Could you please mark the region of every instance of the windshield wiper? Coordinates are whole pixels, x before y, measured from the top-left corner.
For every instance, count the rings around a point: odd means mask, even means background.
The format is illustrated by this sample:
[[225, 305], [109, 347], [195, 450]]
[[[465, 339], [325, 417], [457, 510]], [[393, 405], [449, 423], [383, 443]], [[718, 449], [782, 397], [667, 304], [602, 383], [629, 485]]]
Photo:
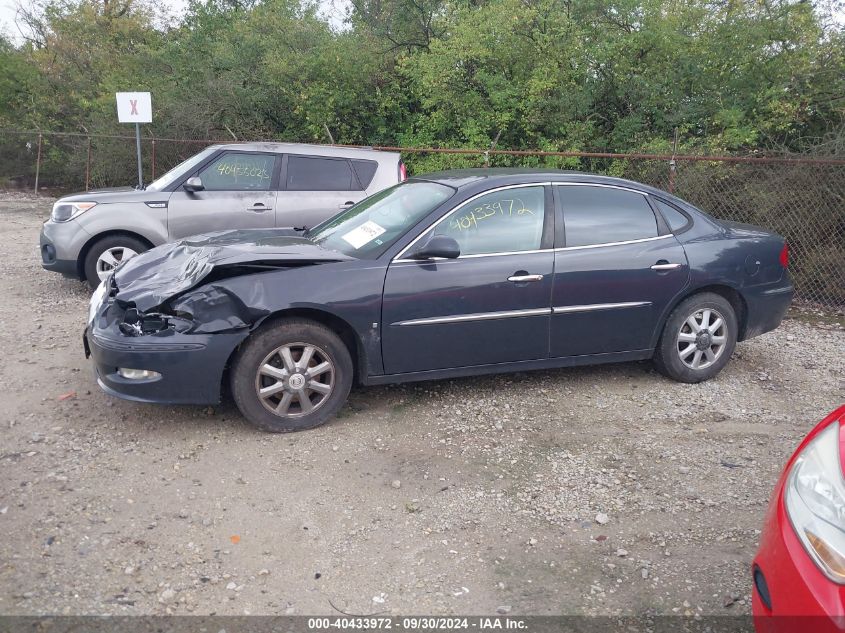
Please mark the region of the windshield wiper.
[[294, 230], [303, 234], [303, 237], [307, 235], [309, 230], [310, 229], [306, 226], [301, 226], [303, 227], [293, 227], [293, 231]]

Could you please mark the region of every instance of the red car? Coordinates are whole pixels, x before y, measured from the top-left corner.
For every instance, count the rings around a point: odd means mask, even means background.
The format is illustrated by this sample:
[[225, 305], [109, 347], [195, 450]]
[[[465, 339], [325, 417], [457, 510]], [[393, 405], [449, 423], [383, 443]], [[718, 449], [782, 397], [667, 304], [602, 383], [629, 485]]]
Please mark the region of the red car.
[[756, 632], [768, 633], [845, 631], [845, 406], [840, 406], [813, 429], [787, 463], [770, 502], [758, 552], [752, 565], [753, 583], [752, 610]]

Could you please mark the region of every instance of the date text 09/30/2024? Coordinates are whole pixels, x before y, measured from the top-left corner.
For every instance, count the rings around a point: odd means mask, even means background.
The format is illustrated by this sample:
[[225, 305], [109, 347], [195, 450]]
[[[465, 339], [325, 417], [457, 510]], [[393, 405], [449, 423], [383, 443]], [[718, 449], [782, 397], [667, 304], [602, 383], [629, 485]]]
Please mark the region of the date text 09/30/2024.
[[522, 618], [478, 616], [472, 617], [373, 617], [365, 617], [309, 618], [307, 625], [308, 630], [353, 629], [413, 630], [418, 631], [449, 630], [477, 630], [481, 631], [504, 630], [527, 630], [527, 622]]

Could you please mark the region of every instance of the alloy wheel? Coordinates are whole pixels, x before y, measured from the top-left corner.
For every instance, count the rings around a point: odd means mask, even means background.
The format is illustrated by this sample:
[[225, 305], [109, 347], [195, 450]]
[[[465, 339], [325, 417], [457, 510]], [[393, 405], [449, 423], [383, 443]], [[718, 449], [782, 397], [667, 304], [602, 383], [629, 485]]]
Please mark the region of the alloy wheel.
[[310, 414], [325, 404], [334, 389], [335, 375], [334, 365], [328, 354], [317, 346], [306, 343], [290, 343], [277, 348], [265, 357], [257, 370], [255, 386], [259, 399], [265, 408], [276, 415], [283, 417], [297, 417]]
[[679, 331], [676, 341], [677, 352], [682, 362], [688, 367], [695, 370], [700, 370], [709, 367], [718, 360], [725, 350], [727, 341], [727, 328], [725, 319], [717, 310], [710, 308], [703, 308], [690, 315], [683, 323]]
[[120, 246], [116, 246], [105, 250], [98, 258], [96, 262], [96, 273], [101, 281], [107, 278], [120, 263], [138, 254], [136, 251], [128, 247]]

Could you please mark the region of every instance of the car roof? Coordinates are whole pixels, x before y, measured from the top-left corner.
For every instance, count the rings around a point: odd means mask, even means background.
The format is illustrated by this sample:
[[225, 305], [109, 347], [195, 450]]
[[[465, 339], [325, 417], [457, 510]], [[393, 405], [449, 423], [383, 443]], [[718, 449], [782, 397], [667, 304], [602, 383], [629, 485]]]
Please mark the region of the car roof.
[[642, 183], [621, 178], [570, 170], [526, 168], [470, 168], [441, 171], [413, 176], [413, 180], [423, 180], [440, 183], [459, 189], [482, 184], [486, 187], [536, 181], [593, 183], [598, 184], [608, 184], [631, 188], [668, 197], [666, 192]]
[[400, 155], [395, 152], [387, 152], [365, 147], [359, 147], [317, 144], [270, 142], [239, 142], [237, 143], [215, 144], [209, 148], [214, 149], [300, 154], [319, 156], [347, 158], [359, 158], [375, 160], [382, 159], [392, 156], [398, 160]]

